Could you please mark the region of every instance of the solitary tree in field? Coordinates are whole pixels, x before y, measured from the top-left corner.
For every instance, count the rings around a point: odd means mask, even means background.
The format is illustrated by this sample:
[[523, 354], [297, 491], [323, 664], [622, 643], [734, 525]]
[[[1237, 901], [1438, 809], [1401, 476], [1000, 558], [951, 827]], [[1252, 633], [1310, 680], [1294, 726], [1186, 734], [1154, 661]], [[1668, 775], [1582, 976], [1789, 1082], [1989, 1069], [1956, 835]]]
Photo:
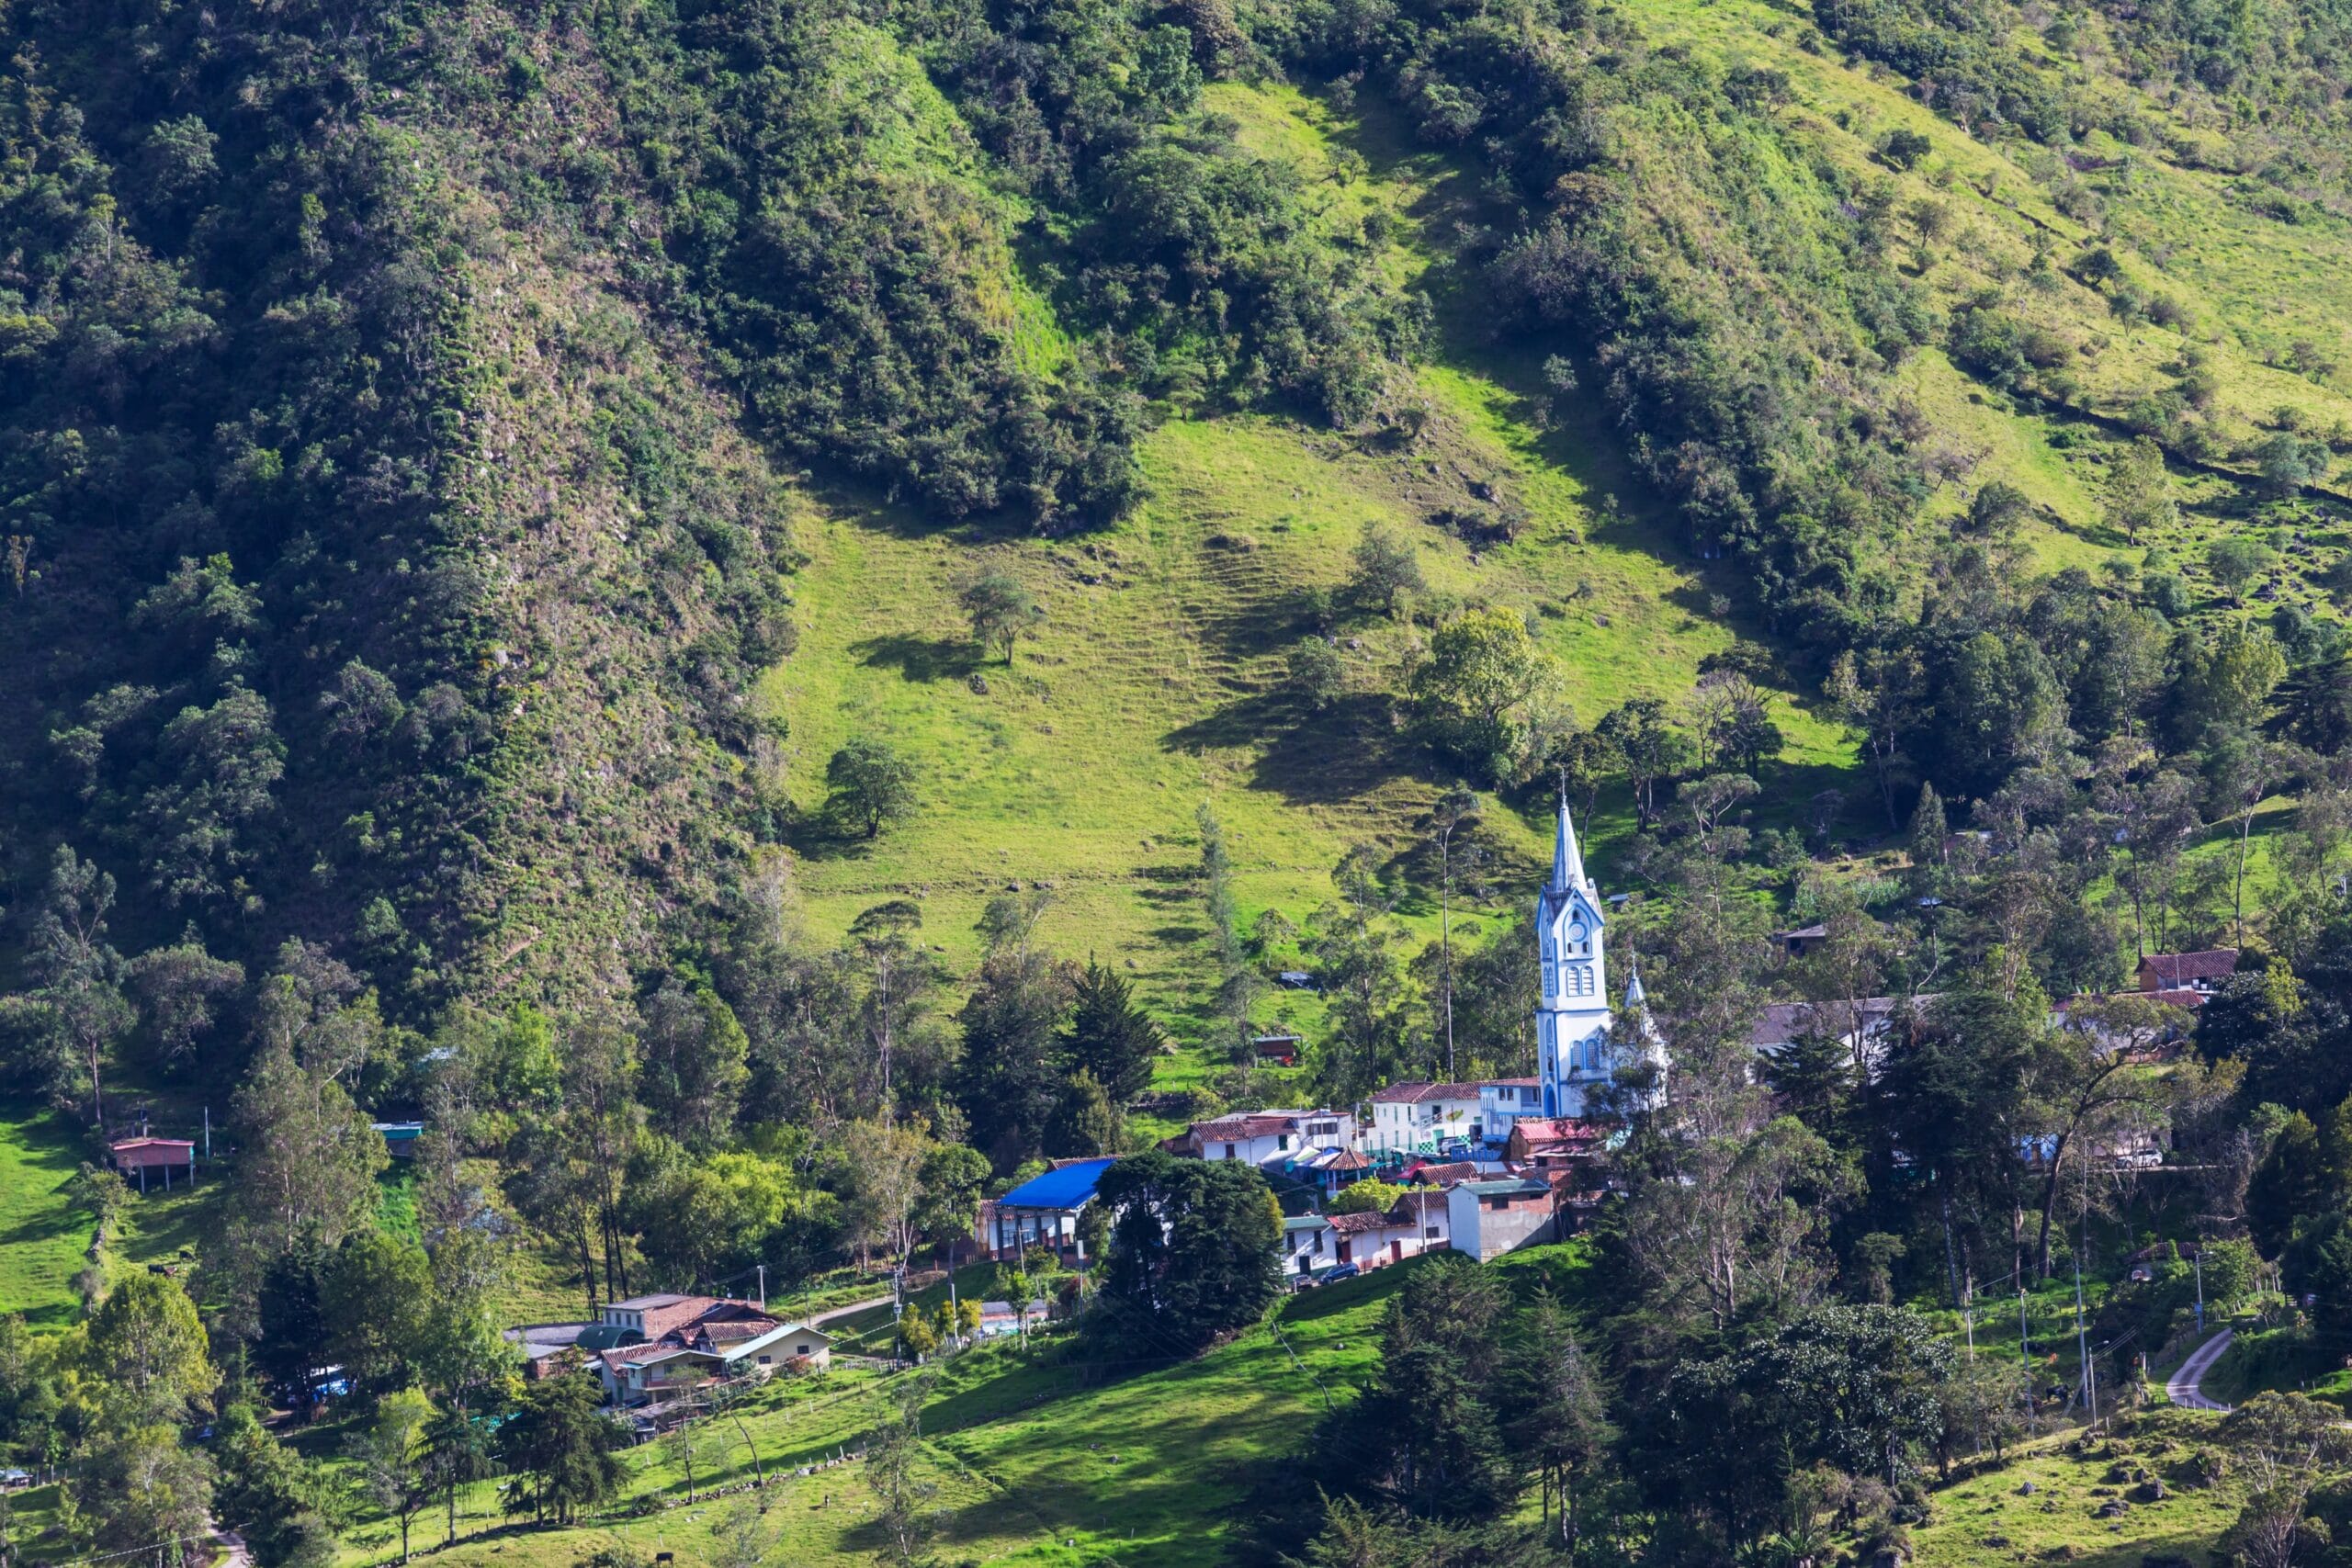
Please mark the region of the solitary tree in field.
[[827, 781], [833, 793], [830, 808], [842, 819], [859, 825], [865, 838], [876, 838], [883, 827], [910, 814], [916, 803], [914, 766], [884, 741], [864, 736], [850, 741], [834, 753], [828, 763]]
[[428, 1436], [435, 1413], [429, 1399], [419, 1391], [406, 1390], [384, 1397], [379, 1404], [376, 1420], [349, 1439], [349, 1451], [356, 1462], [368, 1495], [399, 1527], [401, 1563], [410, 1560], [410, 1533], [416, 1517], [431, 1503], [438, 1488]]
[[2275, 553], [2267, 545], [2253, 539], [2233, 537], [2215, 541], [2207, 552], [2207, 567], [2216, 582], [2235, 600], [2241, 599], [2247, 583], [2272, 565], [2276, 558]]
[[1384, 614], [1393, 615], [1402, 598], [1423, 590], [1424, 581], [1416, 555], [1410, 544], [1392, 531], [1375, 523], [1365, 528], [1352, 553], [1353, 570], [1349, 586], [1363, 602], [1377, 606]]
[[1006, 665], [1011, 666], [1018, 636], [1044, 618], [1044, 612], [1022, 582], [1003, 571], [990, 571], [972, 581], [962, 589], [958, 602], [970, 621], [974, 638], [985, 649], [1001, 645]]
[[2109, 525], [2123, 532], [2133, 546], [2139, 544], [2143, 534], [2170, 525], [2177, 516], [2163, 451], [2153, 439], [2143, 436], [2133, 441], [2115, 466], [2109, 486], [2105, 510]]

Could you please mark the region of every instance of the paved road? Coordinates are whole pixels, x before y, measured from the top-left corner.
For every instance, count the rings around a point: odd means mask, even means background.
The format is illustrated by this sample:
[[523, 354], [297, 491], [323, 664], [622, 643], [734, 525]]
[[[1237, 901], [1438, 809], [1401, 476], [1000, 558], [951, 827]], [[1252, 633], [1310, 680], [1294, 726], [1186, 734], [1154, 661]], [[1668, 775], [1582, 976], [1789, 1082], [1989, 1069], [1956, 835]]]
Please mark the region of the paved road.
[[833, 1319], [877, 1307], [888, 1307], [895, 1298], [890, 1294], [886, 1294], [827, 1310], [815, 1314], [808, 1320], [809, 1326], [820, 1328]]
[[2224, 1328], [2193, 1351], [2167, 1381], [2165, 1391], [2174, 1404], [2189, 1408], [2226, 1411], [2229, 1407], [2209, 1398], [2199, 1391], [2200, 1380], [2233, 1341], [2233, 1331]]

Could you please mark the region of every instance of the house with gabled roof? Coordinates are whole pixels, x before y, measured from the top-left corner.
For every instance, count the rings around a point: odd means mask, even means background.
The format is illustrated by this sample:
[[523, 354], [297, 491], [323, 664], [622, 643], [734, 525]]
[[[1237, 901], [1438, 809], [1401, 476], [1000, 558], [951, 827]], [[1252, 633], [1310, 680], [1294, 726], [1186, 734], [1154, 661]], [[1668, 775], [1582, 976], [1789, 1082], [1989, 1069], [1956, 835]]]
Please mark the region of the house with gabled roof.
[[2177, 953], [2147, 954], [2140, 960], [2137, 972], [2138, 989], [2144, 993], [2165, 993], [2164, 999], [2172, 1005], [2195, 1008], [2237, 973], [2241, 950], [2228, 948]]
[[1193, 1123], [1184, 1132], [1162, 1142], [1160, 1147], [1172, 1154], [1208, 1160], [1237, 1160], [1267, 1170], [1279, 1170], [1311, 1147], [1352, 1148], [1357, 1141], [1356, 1119], [1349, 1112], [1327, 1109], [1272, 1109], [1233, 1113]]

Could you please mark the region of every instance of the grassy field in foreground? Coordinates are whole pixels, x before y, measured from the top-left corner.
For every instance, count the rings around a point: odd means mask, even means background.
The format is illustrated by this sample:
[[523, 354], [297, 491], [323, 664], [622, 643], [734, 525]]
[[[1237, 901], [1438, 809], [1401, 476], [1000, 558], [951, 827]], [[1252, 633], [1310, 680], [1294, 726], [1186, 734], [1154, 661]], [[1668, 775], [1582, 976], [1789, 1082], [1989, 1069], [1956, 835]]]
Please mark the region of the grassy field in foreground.
[[[1330, 1394], [1341, 1398], [1376, 1365], [1378, 1317], [1416, 1264], [1409, 1263], [1288, 1300], [1268, 1324], [1193, 1362], [1147, 1368], [1088, 1359], [1065, 1334], [1042, 1337], [1028, 1353], [1005, 1343], [973, 1350], [939, 1365], [923, 1410], [925, 1446], [935, 1469], [941, 1562], [1067, 1563], [1114, 1561], [1132, 1568], [1205, 1568], [1223, 1561], [1238, 1506], [1263, 1467], [1296, 1449]], [[734, 1501], [683, 1506], [683, 1471], [659, 1446], [632, 1450], [624, 1507], [655, 1497], [682, 1505], [645, 1517], [567, 1530], [508, 1530], [461, 1542], [447, 1558], [461, 1564], [567, 1568], [611, 1537], [650, 1550], [696, 1551]], [[888, 1393], [909, 1377], [841, 1368], [808, 1382], [772, 1385], [756, 1395], [745, 1428], [770, 1476], [821, 1462], [859, 1443]], [[874, 1500], [856, 1462], [786, 1475], [763, 1495], [796, 1565], [874, 1562]], [[1522, 1294], [1544, 1278], [1574, 1302], [1585, 1258], [1574, 1244], [1532, 1249], [1502, 1267]], [[742, 1434], [721, 1427], [698, 1468], [698, 1485], [726, 1485], [752, 1479]], [[366, 1521], [345, 1536], [347, 1563], [381, 1563], [397, 1546], [390, 1525]], [[491, 1486], [467, 1492], [460, 1529], [478, 1533], [498, 1522]], [[335, 1453], [340, 1437], [326, 1429], [307, 1439], [320, 1454]]]

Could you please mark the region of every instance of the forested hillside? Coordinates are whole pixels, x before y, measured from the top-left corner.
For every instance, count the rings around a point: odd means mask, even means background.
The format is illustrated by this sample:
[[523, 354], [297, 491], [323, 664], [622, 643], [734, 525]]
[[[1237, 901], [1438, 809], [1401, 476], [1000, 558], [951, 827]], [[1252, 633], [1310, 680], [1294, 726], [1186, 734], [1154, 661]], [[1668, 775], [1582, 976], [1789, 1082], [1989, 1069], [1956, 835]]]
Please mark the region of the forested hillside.
[[[643, 1479], [450, 1447], [477, 1428], [580, 1438], [497, 1331], [653, 1290], [772, 1291], [847, 1306], [967, 1233], [978, 1204], [1060, 1157], [1133, 1155], [1199, 1118], [1534, 1070], [1535, 893], [1562, 799], [1608, 892], [1616, 990], [1637, 964], [1670, 1076], [1618, 1103], [1573, 1269], [1575, 1366], [1518, 1356], [1558, 1308], [1449, 1271], [1384, 1322], [1384, 1355], [1238, 1443], [1301, 1483], [1225, 1488], [1203, 1551], [1364, 1563], [1385, 1520], [1430, 1564], [1634, 1552], [1665, 1562], [1934, 1540], [1924, 1478], [2041, 1431], [2031, 1388], [1979, 1365], [1982, 1294], [2059, 1299], [2079, 1262], [2098, 1336], [2020, 1325], [2061, 1381], [2188, 1351], [2182, 1268], [2224, 1258], [2245, 1337], [2218, 1375], [2246, 1391], [2327, 1381], [2342, 1356], [2352, 1157], [2352, 11], [2322, 0], [0, 0], [0, 1314], [1, 1461], [66, 1468], [28, 1527], [43, 1562], [173, 1541], [247, 1514], [264, 1568], [390, 1548], [386, 1431], [438, 1430], [434, 1491], [558, 1527], [609, 1516]], [[1080, 1318], [1051, 1399], [1263, 1332], [1258, 1199], [1144, 1163], [1127, 1190], [1216, 1211], [1233, 1257], [1192, 1254], [1231, 1322]], [[1522, 1429], [1428, 1434], [1465, 1489], [1442, 1498], [1379, 1423], [1419, 1335], [1472, 1404], [1549, 1390], [1583, 1446], [1537, 1459]], [[987, 1441], [917, 1455], [928, 1382], [831, 1435], [876, 1440], [883, 1522], [809, 1536], [808, 1552], [919, 1559], [907, 1500], [930, 1483], [978, 1508]], [[1897, 1357], [1915, 1372], [1873, 1457], [1765, 1391], [1787, 1359]], [[2297, 1483], [2163, 1540], [2285, 1565], [2344, 1459], [2317, 1437]], [[201, 1142], [200, 1186], [134, 1200], [104, 1145], [140, 1131]], [[1768, 1008], [1872, 1005], [1885, 1052], [1819, 1022], [1757, 1057]], [[2227, 950], [2230, 967], [2115, 1005], [2145, 954]], [[349, 1369], [335, 1411], [311, 1409], [313, 1366]], [[1572, 1491], [1611, 1519], [1583, 1540], [1561, 1525]], [[1252, 1035], [1301, 1035], [1295, 1066], [1262, 1066]]]

